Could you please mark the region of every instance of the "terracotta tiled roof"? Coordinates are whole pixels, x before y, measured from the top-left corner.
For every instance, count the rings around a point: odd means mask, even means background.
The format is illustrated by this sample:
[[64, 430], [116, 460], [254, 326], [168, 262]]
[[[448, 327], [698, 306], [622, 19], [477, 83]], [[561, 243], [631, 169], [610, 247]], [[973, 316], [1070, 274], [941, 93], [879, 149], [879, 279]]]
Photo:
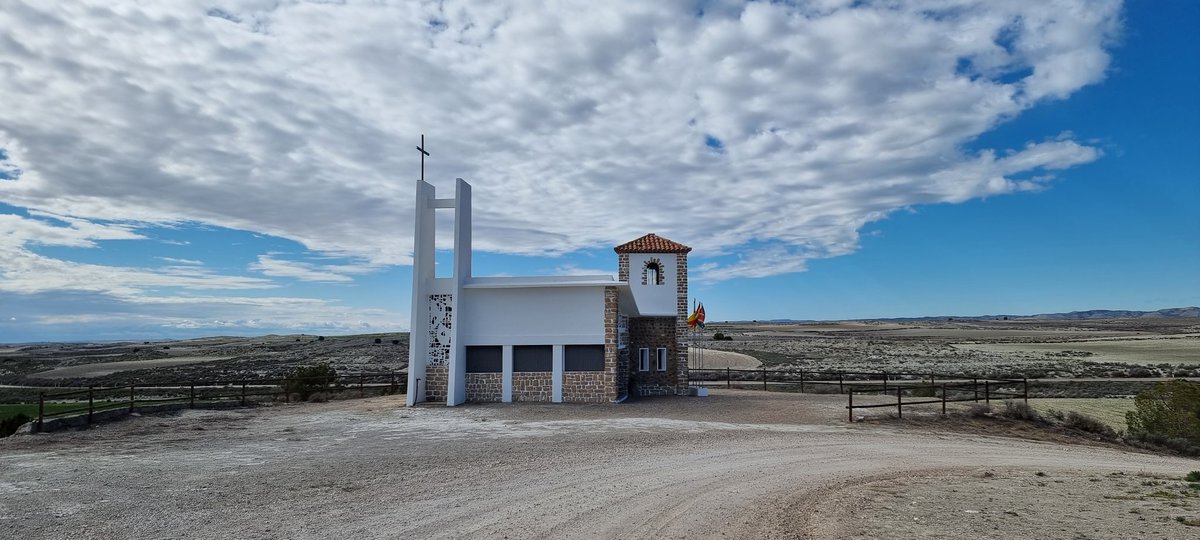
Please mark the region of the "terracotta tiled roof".
[[690, 252], [692, 248], [665, 238], [662, 238], [652, 233], [615, 247], [614, 251], [618, 253], [686, 253]]

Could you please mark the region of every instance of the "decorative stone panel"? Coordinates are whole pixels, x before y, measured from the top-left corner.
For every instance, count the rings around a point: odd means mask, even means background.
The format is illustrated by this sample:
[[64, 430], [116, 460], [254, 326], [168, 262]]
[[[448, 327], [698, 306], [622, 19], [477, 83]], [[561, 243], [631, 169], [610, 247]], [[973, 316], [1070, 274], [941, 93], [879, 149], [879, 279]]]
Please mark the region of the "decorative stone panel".
[[502, 400], [503, 384], [503, 375], [500, 373], [466, 373], [466, 400], [474, 402], [498, 402]]
[[553, 402], [553, 379], [552, 372], [517, 372], [512, 374], [512, 398], [514, 402], [523, 401]]
[[425, 393], [427, 402], [436, 402], [445, 403], [447, 398], [448, 380], [448, 367], [427, 367], [426, 372], [426, 380], [419, 381], [419, 384], [424, 385]]
[[563, 383], [563, 402], [583, 402], [602, 403], [612, 401], [614, 385], [612, 380], [606, 372], [600, 371], [592, 372], [565, 372]]

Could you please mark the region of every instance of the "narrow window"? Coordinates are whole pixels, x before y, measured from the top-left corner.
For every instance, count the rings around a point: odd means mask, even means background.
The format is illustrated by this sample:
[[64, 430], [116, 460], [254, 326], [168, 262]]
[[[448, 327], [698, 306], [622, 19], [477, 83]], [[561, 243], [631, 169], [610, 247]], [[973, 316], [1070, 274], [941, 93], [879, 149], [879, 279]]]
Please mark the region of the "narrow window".
[[639, 348], [639, 371], [646, 372], [650, 370], [649, 357], [650, 359], [649, 348]]
[[667, 371], [667, 348], [657, 348], [657, 371]]
[[656, 258], [651, 258], [643, 264], [642, 285], [662, 285], [664, 282], [664, 268], [660, 260]]

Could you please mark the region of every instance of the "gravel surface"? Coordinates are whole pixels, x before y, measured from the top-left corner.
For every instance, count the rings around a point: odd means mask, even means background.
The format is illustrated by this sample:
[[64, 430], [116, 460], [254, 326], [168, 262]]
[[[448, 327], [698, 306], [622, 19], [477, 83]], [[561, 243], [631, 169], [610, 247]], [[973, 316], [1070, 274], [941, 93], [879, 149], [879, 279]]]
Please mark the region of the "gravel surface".
[[[1177, 476], [1200, 467], [1200, 462], [1099, 448], [913, 430], [898, 426], [843, 423], [843, 397], [717, 390], [709, 398], [664, 398], [613, 405], [486, 405], [404, 408], [399, 397], [226, 411], [189, 411], [176, 416], [140, 417], [84, 431], [0, 439], [0, 528], [13, 538], [173, 538], [618, 537], [714, 537], [840, 538], [865, 516], [849, 514], [856, 492], [869, 494], [874, 482], [899, 482], [936, 476], [971, 483], [988, 470], [1025, 479], [1038, 470], [1049, 475], [1139, 473]], [[1009, 499], [1037, 498], [1053, 506], [1058, 483], [1007, 491]], [[933, 528], [867, 530], [870, 537], [932, 537]], [[1137, 514], [1112, 516], [1114, 530], [1138, 531]], [[971, 500], [971, 507], [991, 511], [1002, 503]], [[967, 527], [965, 519], [940, 526]]]

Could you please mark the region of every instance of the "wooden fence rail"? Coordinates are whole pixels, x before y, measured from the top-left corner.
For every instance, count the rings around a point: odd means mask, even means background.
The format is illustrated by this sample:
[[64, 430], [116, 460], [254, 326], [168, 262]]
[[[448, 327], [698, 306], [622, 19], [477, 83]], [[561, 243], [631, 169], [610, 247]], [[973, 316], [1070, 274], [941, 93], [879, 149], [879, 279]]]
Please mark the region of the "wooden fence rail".
[[[296, 378], [250, 379], [203, 381], [188, 381], [179, 383], [135, 384], [111, 387], [96, 387], [60, 392], [40, 392], [38, 401], [37, 430], [42, 430], [45, 419], [87, 413], [87, 422], [91, 423], [96, 412], [126, 408], [132, 413], [140, 407], [178, 403], [186, 403], [189, 408], [195, 408], [197, 403], [236, 402], [244, 407], [255, 398], [282, 398], [284, 402], [290, 402], [293, 394], [309, 393], [358, 391], [359, 397], [365, 397], [367, 390], [394, 393], [406, 391], [407, 380], [403, 373], [394, 372], [355, 374], [333, 378], [322, 376]], [[60, 404], [79, 403], [78, 407], [67, 408], [55, 407], [53, 411], [47, 411], [47, 404]]]

